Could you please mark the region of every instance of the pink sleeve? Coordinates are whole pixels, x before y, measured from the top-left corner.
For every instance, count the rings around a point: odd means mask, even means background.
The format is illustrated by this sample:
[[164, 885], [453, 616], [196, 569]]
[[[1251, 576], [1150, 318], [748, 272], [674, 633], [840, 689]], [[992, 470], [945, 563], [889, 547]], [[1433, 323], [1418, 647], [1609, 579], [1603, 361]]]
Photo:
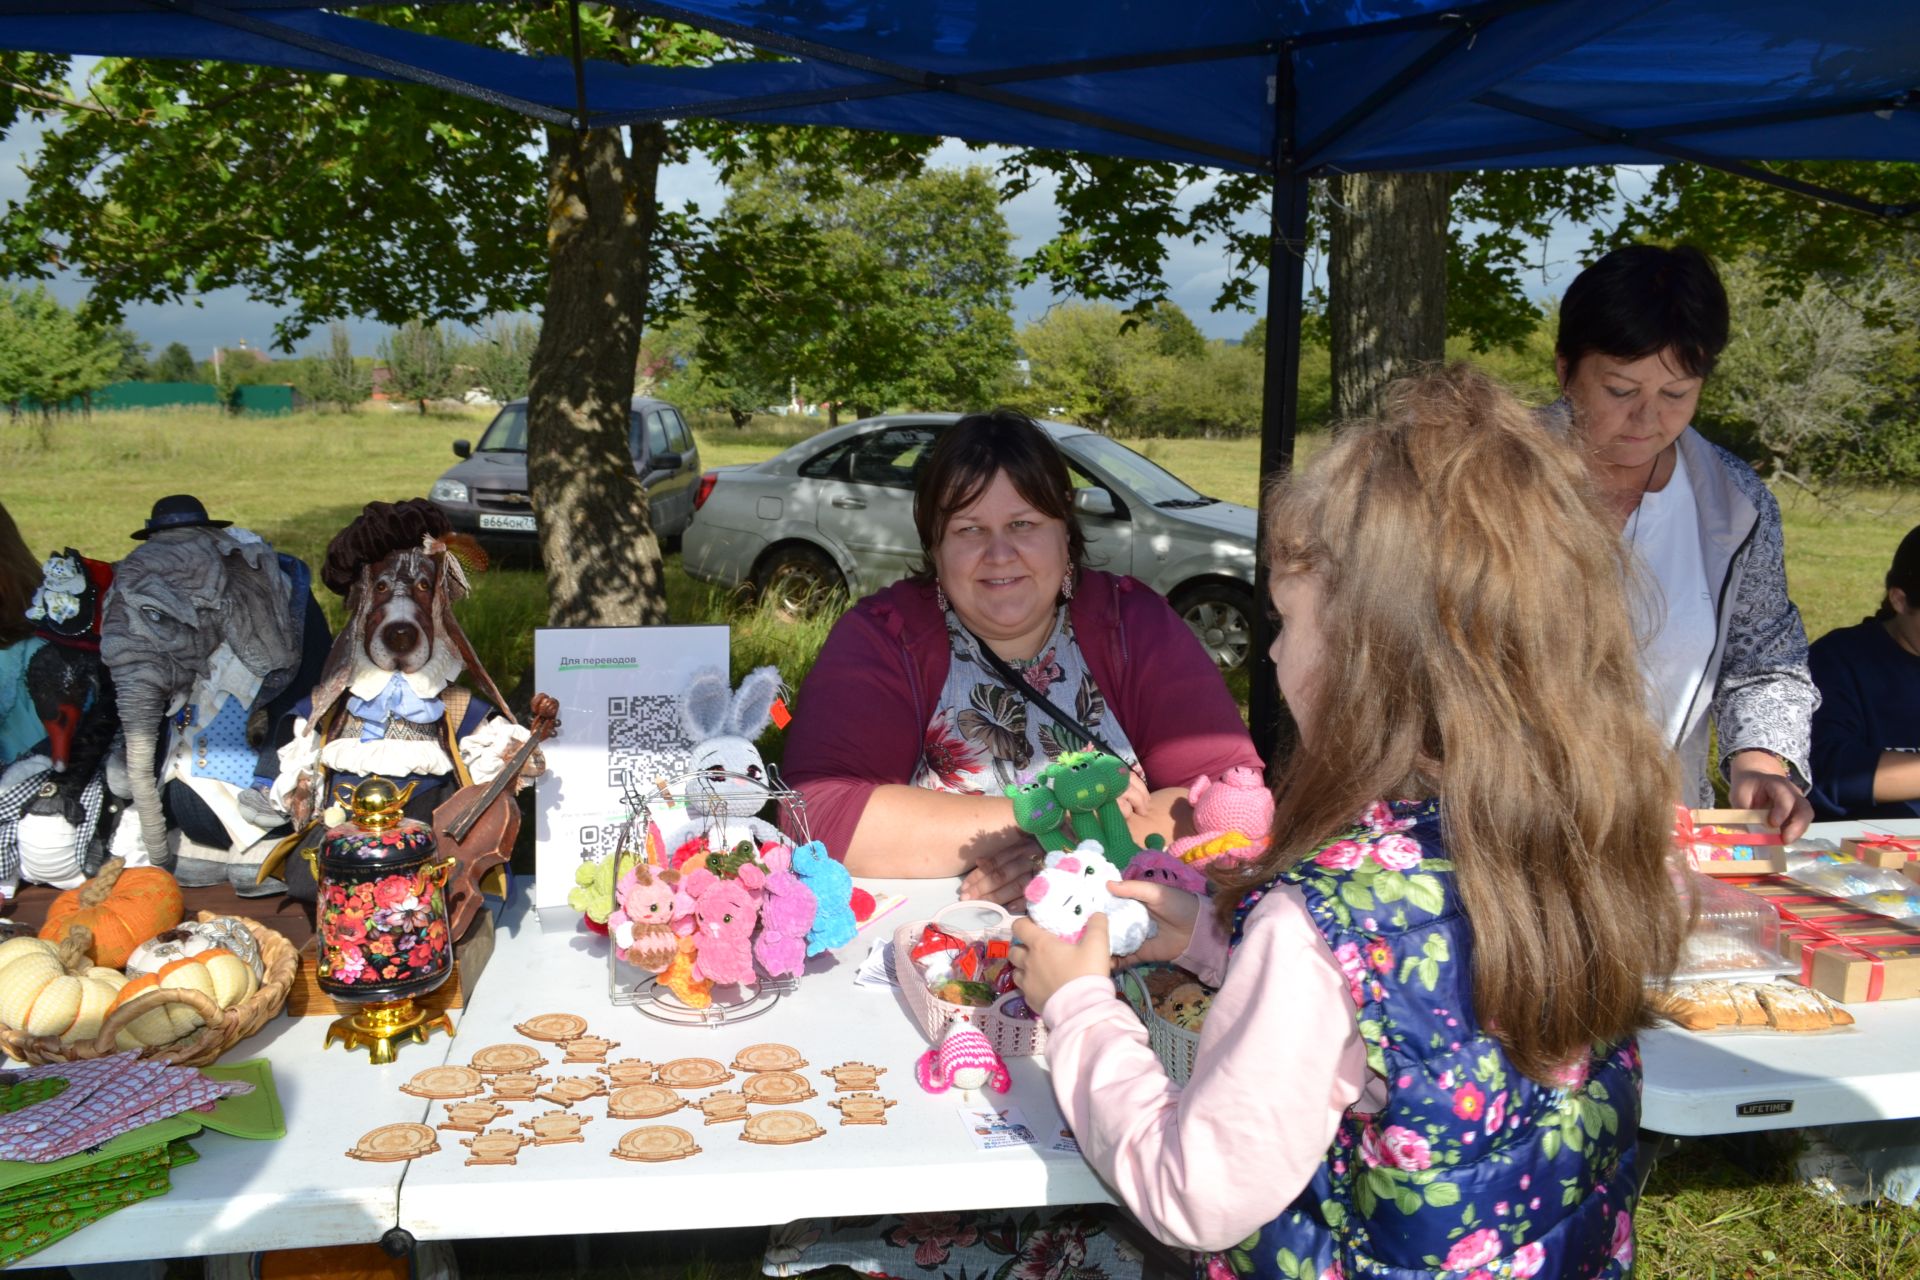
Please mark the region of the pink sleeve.
[[1080, 978], [1057, 991], [1043, 1010], [1054, 1092], [1087, 1160], [1158, 1239], [1175, 1246], [1210, 1251], [1235, 1246], [1288, 1208], [1325, 1157], [1343, 1113], [1360, 1097], [1368, 1072], [1344, 978], [1295, 890], [1279, 887], [1268, 894], [1251, 915], [1205, 1024], [1190, 1082], [1183, 1088], [1172, 1083], [1149, 1046], [1145, 1029], [1103, 978]]
[[1230, 767], [1245, 766], [1264, 772], [1264, 767], [1224, 678], [1191, 629], [1159, 594], [1134, 581], [1119, 597], [1131, 671], [1120, 673], [1119, 721], [1138, 754], [1150, 788], [1185, 787], [1202, 775], [1217, 777]]
[[1211, 899], [1202, 898], [1200, 912], [1186, 951], [1173, 963], [1197, 976], [1207, 987], [1218, 989], [1223, 985], [1230, 941], [1227, 930], [1220, 924]]
[[910, 784], [922, 752], [924, 726], [914, 724], [910, 681], [903, 666], [903, 650], [865, 610], [857, 607], [843, 615], [835, 625], [800, 690], [796, 712], [785, 742], [783, 776], [805, 798], [808, 827], [835, 858], [843, 857], [874, 788], [884, 784]]

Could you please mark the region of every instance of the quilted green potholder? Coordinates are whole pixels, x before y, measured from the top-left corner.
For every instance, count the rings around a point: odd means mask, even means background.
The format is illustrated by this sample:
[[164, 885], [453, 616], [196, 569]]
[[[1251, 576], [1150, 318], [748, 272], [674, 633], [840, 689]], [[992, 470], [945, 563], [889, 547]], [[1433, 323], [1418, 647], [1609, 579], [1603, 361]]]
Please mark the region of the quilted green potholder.
[[[203, 1127], [246, 1138], [275, 1139], [285, 1135], [285, 1126], [268, 1059], [204, 1067], [204, 1073], [217, 1079], [242, 1079], [255, 1085], [253, 1093], [221, 1099], [209, 1112], [189, 1111], [127, 1132], [93, 1149], [46, 1164], [0, 1161], [0, 1267], [8, 1266], [127, 1205], [163, 1194], [170, 1189], [170, 1171], [198, 1158], [185, 1139]], [[13, 1110], [58, 1093], [66, 1082], [52, 1078], [15, 1086], [23, 1094], [33, 1088], [56, 1086], [40, 1095], [14, 1099], [0, 1089], [0, 1110]]]
[[57, 1078], [42, 1078], [33, 1080], [13, 1081], [0, 1087], [0, 1113], [10, 1113], [60, 1095], [68, 1086], [68, 1081]]
[[0, 1267], [7, 1266], [131, 1204], [163, 1194], [170, 1188], [170, 1171], [198, 1158], [182, 1137], [155, 1146], [111, 1156], [11, 1190], [0, 1204]]

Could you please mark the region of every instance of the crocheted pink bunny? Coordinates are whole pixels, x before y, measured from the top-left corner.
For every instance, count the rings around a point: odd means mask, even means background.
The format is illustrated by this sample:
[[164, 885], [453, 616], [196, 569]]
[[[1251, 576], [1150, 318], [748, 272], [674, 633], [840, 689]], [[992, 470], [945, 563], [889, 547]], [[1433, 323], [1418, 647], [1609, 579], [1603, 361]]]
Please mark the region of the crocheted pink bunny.
[[770, 977], [798, 976], [805, 964], [807, 936], [817, 914], [817, 902], [813, 893], [790, 869], [791, 848], [770, 843], [762, 847], [761, 857], [768, 869], [762, 902], [760, 930], [753, 941], [753, 952], [763, 971]]
[[1228, 768], [1217, 782], [1204, 775], [1193, 782], [1188, 797], [1193, 807], [1197, 834], [1173, 841], [1167, 851], [1185, 863], [1198, 864], [1223, 856], [1246, 860], [1260, 856], [1268, 846], [1274, 809], [1272, 795], [1257, 771], [1247, 767]]
[[674, 959], [677, 944], [672, 928], [677, 874], [642, 863], [621, 876], [616, 886], [617, 908], [609, 915], [608, 924], [614, 945], [620, 949], [629, 962], [657, 974], [665, 971]]
[[945, 1092], [950, 1087], [970, 1091], [986, 1088], [1004, 1094], [1011, 1085], [1006, 1066], [983, 1033], [964, 1023], [955, 1023], [938, 1046], [925, 1052], [916, 1063], [916, 1077], [922, 1088], [931, 1093]]
[[750, 944], [758, 916], [752, 894], [738, 881], [721, 879], [701, 866], [685, 874], [675, 901], [676, 916], [692, 922], [697, 951], [693, 966], [694, 977], [720, 985], [754, 986], [757, 981]]

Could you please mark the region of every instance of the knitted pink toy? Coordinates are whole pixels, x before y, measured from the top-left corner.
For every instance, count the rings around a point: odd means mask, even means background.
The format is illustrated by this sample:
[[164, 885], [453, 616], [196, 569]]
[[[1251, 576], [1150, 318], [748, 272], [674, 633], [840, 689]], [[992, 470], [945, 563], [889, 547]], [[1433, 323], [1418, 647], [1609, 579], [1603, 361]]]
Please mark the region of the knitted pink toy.
[[1169, 884], [1195, 894], [1204, 895], [1209, 892], [1207, 878], [1198, 865], [1190, 865], [1166, 850], [1148, 849], [1136, 854], [1122, 874], [1122, 879], [1128, 881], [1145, 881]]
[[674, 908], [676, 873], [642, 863], [621, 875], [616, 887], [617, 906], [607, 919], [614, 943], [630, 962], [657, 974], [666, 971], [676, 954], [677, 942], [671, 927]]
[[1246, 766], [1229, 768], [1217, 782], [1204, 775], [1193, 782], [1188, 797], [1193, 807], [1197, 834], [1174, 841], [1167, 850], [1186, 864], [1199, 864], [1224, 855], [1245, 860], [1261, 856], [1268, 847], [1274, 808], [1272, 795], [1257, 771]]
[[807, 935], [816, 917], [817, 903], [812, 891], [790, 870], [791, 849], [784, 846], [769, 844], [762, 847], [761, 856], [768, 869], [760, 913], [760, 929], [753, 942], [753, 952], [763, 971], [770, 977], [798, 976], [805, 964]]
[[969, 1091], [987, 1088], [1004, 1094], [1011, 1085], [1006, 1066], [983, 1033], [965, 1023], [955, 1023], [937, 1047], [926, 1051], [916, 1063], [916, 1077], [922, 1088], [931, 1093], [945, 1092], [949, 1087]]
[[757, 981], [750, 944], [757, 920], [756, 906], [747, 888], [739, 881], [721, 879], [702, 867], [697, 867], [684, 875], [681, 890], [675, 899], [676, 916], [691, 920], [697, 951], [692, 976], [720, 985], [754, 986]]

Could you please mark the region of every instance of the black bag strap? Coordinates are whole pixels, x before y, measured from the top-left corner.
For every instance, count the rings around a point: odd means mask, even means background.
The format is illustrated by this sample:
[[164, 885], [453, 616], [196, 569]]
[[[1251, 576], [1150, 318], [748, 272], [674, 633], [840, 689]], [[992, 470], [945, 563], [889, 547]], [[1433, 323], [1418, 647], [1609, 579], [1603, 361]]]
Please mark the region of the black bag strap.
[[1004, 685], [1041, 709], [1060, 728], [1076, 735], [1103, 753], [1127, 763], [1129, 770], [1144, 777], [1138, 766], [1127, 761], [1126, 757], [1114, 749], [1088, 726], [1056, 705], [996, 654], [956, 617], [955, 621], [973, 642], [976, 653], [990, 668]]

